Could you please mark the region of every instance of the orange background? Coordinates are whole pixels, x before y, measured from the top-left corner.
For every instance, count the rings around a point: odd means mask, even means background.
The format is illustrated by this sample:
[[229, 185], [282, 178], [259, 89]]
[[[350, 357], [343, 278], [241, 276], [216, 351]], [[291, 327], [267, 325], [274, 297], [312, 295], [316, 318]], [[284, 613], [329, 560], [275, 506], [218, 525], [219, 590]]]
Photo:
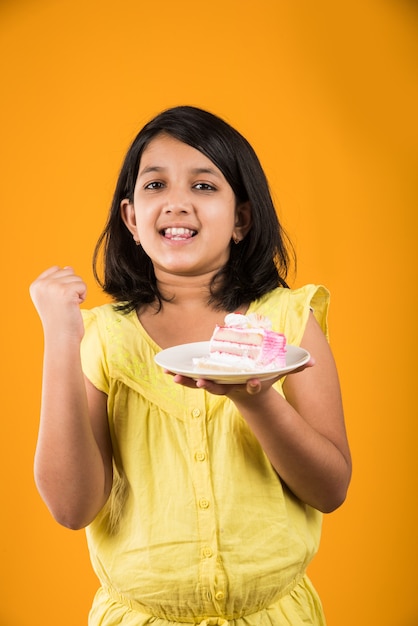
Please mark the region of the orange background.
[[322, 598], [330, 626], [418, 626], [417, 559], [417, 403], [412, 398], [417, 382], [417, 129], [417, 16], [413, 2], [384, 0], [296, 2], [281, 0], [163, 0], [154, 3], [137, 0], [1, 0], [0, 7], [1, 115], [0, 251], [2, 274], [2, 368], [0, 564], [0, 626], [72, 626], [84, 624], [96, 585], [88, 559], [83, 533], [60, 528], [51, 518], [34, 487], [32, 467], [39, 411], [42, 339], [40, 324], [28, 295], [28, 285], [46, 266], [71, 263], [89, 284], [88, 307], [105, 301], [93, 281], [90, 264], [92, 249], [104, 221], [121, 161], [132, 138], [147, 119], [168, 106], [185, 103], [202, 106], [224, 117], [246, 135], [258, 153], [271, 182], [280, 215], [295, 244], [300, 262], [293, 285], [321, 281], [332, 291], [331, 341], [339, 366], [354, 464], [353, 482], [346, 505], [325, 519], [322, 546], [310, 572]]

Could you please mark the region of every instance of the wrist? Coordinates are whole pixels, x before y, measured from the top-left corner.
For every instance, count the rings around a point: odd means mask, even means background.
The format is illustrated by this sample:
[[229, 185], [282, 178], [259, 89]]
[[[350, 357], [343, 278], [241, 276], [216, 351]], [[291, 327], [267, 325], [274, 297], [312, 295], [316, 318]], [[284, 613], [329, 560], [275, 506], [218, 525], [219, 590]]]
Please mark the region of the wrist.
[[62, 329], [57, 332], [55, 332], [50, 329], [44, 331], [44, 351], [54, 352], [62, 357], [67, 353], [75, 351], [80, 352], [80, 346], [83, 335], [76, 331], [64, 330]]
[[260, 403], [269, 402], [278, 395], [277, 391], [269, 384], [264, 384], [257, 379], [252, 379], [246, 382], [246, 386], [242, 385], [232, 388], [230, 392], [226, 394], [235, 404], [244, 404], [249, 407], [253, 405], [260, 406]]

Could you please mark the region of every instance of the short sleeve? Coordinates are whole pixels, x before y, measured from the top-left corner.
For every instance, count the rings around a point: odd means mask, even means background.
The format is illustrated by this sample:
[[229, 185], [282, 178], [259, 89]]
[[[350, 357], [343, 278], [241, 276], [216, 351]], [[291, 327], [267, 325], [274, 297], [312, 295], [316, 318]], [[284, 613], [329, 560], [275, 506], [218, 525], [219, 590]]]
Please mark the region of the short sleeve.
[[283, 330], [289, 342], [294, 345], [300, 345], [306, 326], [311, 310], [328, 340], [328, 313], [330, 296], [329, 292], [325, 287], [320, 285], [309, 284], [295, 290], [287, 291], [288, 303], [283, 321]]
[[106, 346], [100, 328], [99, 309], [93, 309], [91, 310], [82, 310], [85, 332], [81, 345], [81, 358], [83, 371], [85, 375], [96, 388], [107, 394], [109, 393], [109, 374], [106, 356]]
[[330, 295], [328, 290], [323, 285], [307, 284], [297, 289], [279, 288], [267, 294], [250, 305], [249, 312], [257, 312], [269, 318], [272, 323], [273, 330], [284, 333], [288, 344], [299, 346], [303, 337], [309, 316], [312, 311], [328, 340], [328, 311]]

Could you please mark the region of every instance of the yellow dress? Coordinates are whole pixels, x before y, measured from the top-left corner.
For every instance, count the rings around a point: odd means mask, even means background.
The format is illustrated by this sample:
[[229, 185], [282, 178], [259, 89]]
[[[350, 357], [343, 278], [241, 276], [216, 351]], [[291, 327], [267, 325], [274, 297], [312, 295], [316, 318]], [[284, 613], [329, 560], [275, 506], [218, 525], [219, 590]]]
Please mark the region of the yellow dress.
[[[83, 370], [93, 384], [108, 395], [109, 424], [113, 444], [115, 477], [111, 497], [100, 514], [86, 530], [92, 564], [101, 584], [93, 603], [89, 618], [90, 626], [142, 626], [146, 624], [182, 626], [197, 624], [201, 626], [300, 626], [325, 624], [320, 601], [304, 571], [320, 545], [321, 513], [298, 500], [281, 482], [252, 432], [229, 399], [177, 385], [154, 363], [154, 356], [160, 349], [144, 330], [134, 312], [128, 315], [116, 312], [110, 303], [88, 311], [83, 311], [86, 331], [82, 344]], [[278, 289], [251, 304], [249, 311], [266, 315], [272, 320], [274, 329], [285, 333], [289, 344], [300, 344], [311, 306], [325, 333], [329, 293], [323, 286], [308, 285], [296, 290]], [[281, 382], [275, 386], [281, 392]]]

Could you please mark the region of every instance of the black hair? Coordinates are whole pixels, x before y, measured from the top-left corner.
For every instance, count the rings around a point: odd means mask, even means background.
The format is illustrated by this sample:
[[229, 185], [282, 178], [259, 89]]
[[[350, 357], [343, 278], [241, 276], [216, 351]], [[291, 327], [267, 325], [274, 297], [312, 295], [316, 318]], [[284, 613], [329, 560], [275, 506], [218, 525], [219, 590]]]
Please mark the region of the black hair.
[[[105, 292], [113, 297], [121, 309], [132, 310], [154, 302], [160, 308], [164, 299], [159, 291], [152, 262], [142, 248], [136, 245], [130, 232], [122, 220], [120, 207], [122, 199], [132, 201], [142, 153], [152, 139], [161, 134], [169, 135], [197, 149], [212, 161], [222, 173], [234, 192], [237, 203], [250, 202], [252, 225], [244, 239], [238, 244], [231, 243], [229, 260], [212, 280], [210, 288], [211, 293], [209, 301], [212, 306], [232, 312], [244, 304], [248, 304], [277, 287], [288, 287], [286, 281], [289, 265], [291, 245], [280, 223], [272, 201], [267, 179], [255, 152], [247, 140], [236, 130], [216, 115], [192, 106], [178, 106], [162, 112], [143, 127], [130, 146], [120, 172], [107, 222], [94, 250], [93, 269], [95, 277]], [[98, 269], [99, 254], [103, 252], [104, 281], [100, 279]]]

